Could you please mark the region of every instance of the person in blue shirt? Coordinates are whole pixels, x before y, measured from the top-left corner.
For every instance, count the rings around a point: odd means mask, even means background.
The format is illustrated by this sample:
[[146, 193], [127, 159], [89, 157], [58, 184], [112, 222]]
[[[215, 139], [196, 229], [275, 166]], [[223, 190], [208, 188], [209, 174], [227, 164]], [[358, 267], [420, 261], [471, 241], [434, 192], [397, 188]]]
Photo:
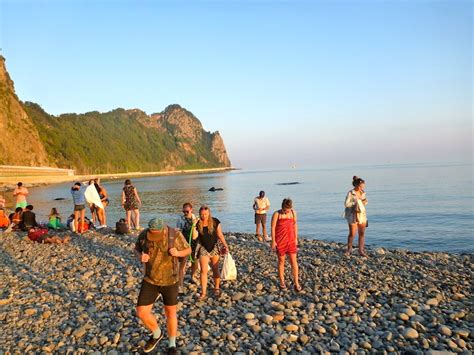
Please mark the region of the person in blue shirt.
[[[76, 182], [71, 189], [72, 196], [74, 205], [74, 226], [76, 233], [81, 233], [84, 231], [85, 215], [86, 200], [85, 195], [85, 188], [81, 182]], [[80, 217], [80, 226], [78, 226]]]

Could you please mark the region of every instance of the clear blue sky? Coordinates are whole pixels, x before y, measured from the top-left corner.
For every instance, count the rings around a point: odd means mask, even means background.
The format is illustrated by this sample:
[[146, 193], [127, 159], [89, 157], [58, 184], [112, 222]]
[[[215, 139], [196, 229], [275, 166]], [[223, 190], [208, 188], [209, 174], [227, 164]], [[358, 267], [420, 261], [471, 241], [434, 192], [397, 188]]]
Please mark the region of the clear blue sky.
[[293, 164], [304, 167], [332, 164], [364, 164], [392, 162], [441, 161], [472, 161], [472, 2], [459, 0], [437, 1], [262, 1], [44, 1], [0, 0], [1, 48], [20, 99], [39, 103], [49, 113], [108, 111], [117, 107], [142, 109], [148, 113], [159, 112], [171, 103], [178, 103], [194, 113], [208, 130], [221, 132], [234, 166], [249, 168], [286, 168]]

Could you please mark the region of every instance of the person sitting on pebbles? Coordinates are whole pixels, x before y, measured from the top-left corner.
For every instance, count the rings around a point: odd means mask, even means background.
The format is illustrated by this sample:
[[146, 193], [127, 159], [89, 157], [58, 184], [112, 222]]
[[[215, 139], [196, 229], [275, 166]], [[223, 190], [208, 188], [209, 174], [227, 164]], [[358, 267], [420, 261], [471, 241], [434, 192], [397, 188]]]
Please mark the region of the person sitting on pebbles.
[[135, 252], [140, 262], [144, 264], [144, 276], [138, 298], [136, 310], [138, 318], [142, 321], [146, 328], [153, 332], [150, 338], [146, 343], [143, 350], [147, 354], [154, 349], [163, 336], [162, 332], [155, 317], [152, 313], [153, 304], [161, 293], [163, 301], [169, 341], [168, 353], [176, 353], [177, 319], [177, 303], [179, 274], [178, 258], [185, 258], [191, 253], [191, 249], [181, 232], [167, 226], [161, 218], [154, 218], [148, 222], [148, 227], [139, 234], [135, 247]]
[[46, 229], [32, 228], [28, 231], [28, 238], [34, 242], [36, 242], [46, 244], [65, 244], [69, 242], [71, 238], [68, 236], [61, 238], [57, 236], [52, 236], [48, 235], [48, 230]]
[[[201, 206], [199, 210], [199, 215], [200, 217], [196, 226], [198, 233], [198, 244], [196, 252], [199, 259], [200, 267], [201, 294], [200, 299], [204, 300], [207, 296], [208, 269], [210, 261], [213, 273], [214, 283], [214, 294], [217, 298], [221, 295], [220, 286], [219, 259], [221, 254], [226, 255], [229, 249], [223, 234], [220, 221], [216, 218], [212, 217], [209, 207], [205, 206]], [[222, 244], [221, 250], [220, 250], [218, 241]]]
[[272, 250], [276, 251], [278, 258], [278, 274], [280, 282], [280, 289], [285, 290], [287, 289], [284, 276], [285, 262], [286, 255], [289, 256], [293, 277], [295, 292], [301, 292], [302, 288], [299, 282], [299, 269], [297, 259], [298, 233], [297, 220], [297, 215], [293, 208], [293, 204], [291, 198], [285, 198], [282, 203], [282, 208], [273, 214], [271, 224], [272, 246]]

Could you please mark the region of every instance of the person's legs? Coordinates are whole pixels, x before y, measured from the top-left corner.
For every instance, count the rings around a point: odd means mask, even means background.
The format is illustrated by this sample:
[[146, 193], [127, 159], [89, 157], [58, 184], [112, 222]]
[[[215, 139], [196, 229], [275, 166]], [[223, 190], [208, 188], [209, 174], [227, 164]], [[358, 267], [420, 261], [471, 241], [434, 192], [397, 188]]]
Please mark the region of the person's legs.
[[97, 219], [96, 211], [95, 206], [96, 205], [92, 204], [90, 206], [90, 210], [92, 218], [92, 222], [95, 223]]
[[285, 289], [286, 287], [284, 274], [285, 260], [286, 256], [284, 255], [278, 255], [278, 274], [280, 282], [280, 288]]
[[294, 285], [296, 290], [300, 290], [299, 277], [299, 268], [297, 260], [297, 254], [295, 253], [293, 254], [289, 254], [289, 259], [292, 270]]
[[84, 208], [80, 211], [81, 221], [81, 231], [84, 231], [85, 217], [85, 208]]
[[184, 258], [184, 260], [180, 260], [179, 263], [179, 287], [184, 287], [184, 277], [186, 270], [186, 268], [187, 258]]
[[266, 223], [265, 222], [267, 221], [262, 221], [263, 234], [264, 240], [265, 242], [268, 236], [266, 227]]
[[194, 280], [194, 276], [198, 268], [198, 266], [199, 260], [195, 260], [195, 261], [191, 263], [191, 280]]
[[107, 225], [107, 221], [105, 207], [106, 209], [106, 204], [104, 204], [104, 208], [102, 209], [102, 213], [103, 225], [105, 226]]
[[167, 324], [167, 331], [168, 337], [176, 337], [177, 333], [177, 306], [175, 305], [169, 306], [165, 305], [164, 307]]
[[133, 228], [132, 227], [131, 220], [131, 210], [126, 210], [126, 221], [129, 229]]
[[208, 257], [210, 256], [200, 256], [199, 261], [201, 269], [200, 275], [201, 287], [201, 298], [205, 298], [207, 295], [208, 267], [210, 258]]
[[362, 256], [367, 256], [366, 252], [365, 251], [365, 234], [366, 224], [359, 224], [358, 226], [357, 224], [358, 232], [358, 244], [359, 254]]
[[97, 218], [101, 227], [103, 225], [105, 224], [104, 221], [104, 210], [101, 208], [96, 208]]
[[219, 255], [215, 256], [212, 256], [211, 259], [211, 266], [213, 273], [213, 277], [215, 285], [214, 288], [216, 290], [220, 290], [220, 282], [219, 263]]
[[255, 218], [256, 232], [255, 232], [257, 236], [260, 234], [260, 221], [258, 217], [258, 214], [255, 214]]
[[357, 230], [357, 224], [348, 224], [349, 230], [347, 246], [347, 249], [345, 253], [346, 255], [350, 255], [351, 254], [353, 241]]
[[153, 303], [149, 305], [145, 305], [137, 306], [136, 309], [136, 313], [138, 318], [142, 321], [146, 328], [152, 332], [155, 332], [159, 327], [158, 323], [155, 317], [152, 312]]
[[80, 215], [80, 211], [78, 211], [74, 210], [74, 228], [76, 233], [78, 233], [78, 220]]
[[134, 211], [135, 215], [135, 227], [136, 229], [140, 229], [140, 214], [139, 209], [135, 209]]

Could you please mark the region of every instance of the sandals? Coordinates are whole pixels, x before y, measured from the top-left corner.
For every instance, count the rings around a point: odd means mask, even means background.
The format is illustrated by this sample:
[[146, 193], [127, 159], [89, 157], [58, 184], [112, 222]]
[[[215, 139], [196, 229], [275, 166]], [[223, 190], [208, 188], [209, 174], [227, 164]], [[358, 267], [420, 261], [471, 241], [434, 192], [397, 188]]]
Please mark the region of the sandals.
[[282, 290], [286, 291], [287, 289], [287, 288], [286, 284], [282, 283], [284, 284], [281, 283], [279, 284], [280, 290]]

